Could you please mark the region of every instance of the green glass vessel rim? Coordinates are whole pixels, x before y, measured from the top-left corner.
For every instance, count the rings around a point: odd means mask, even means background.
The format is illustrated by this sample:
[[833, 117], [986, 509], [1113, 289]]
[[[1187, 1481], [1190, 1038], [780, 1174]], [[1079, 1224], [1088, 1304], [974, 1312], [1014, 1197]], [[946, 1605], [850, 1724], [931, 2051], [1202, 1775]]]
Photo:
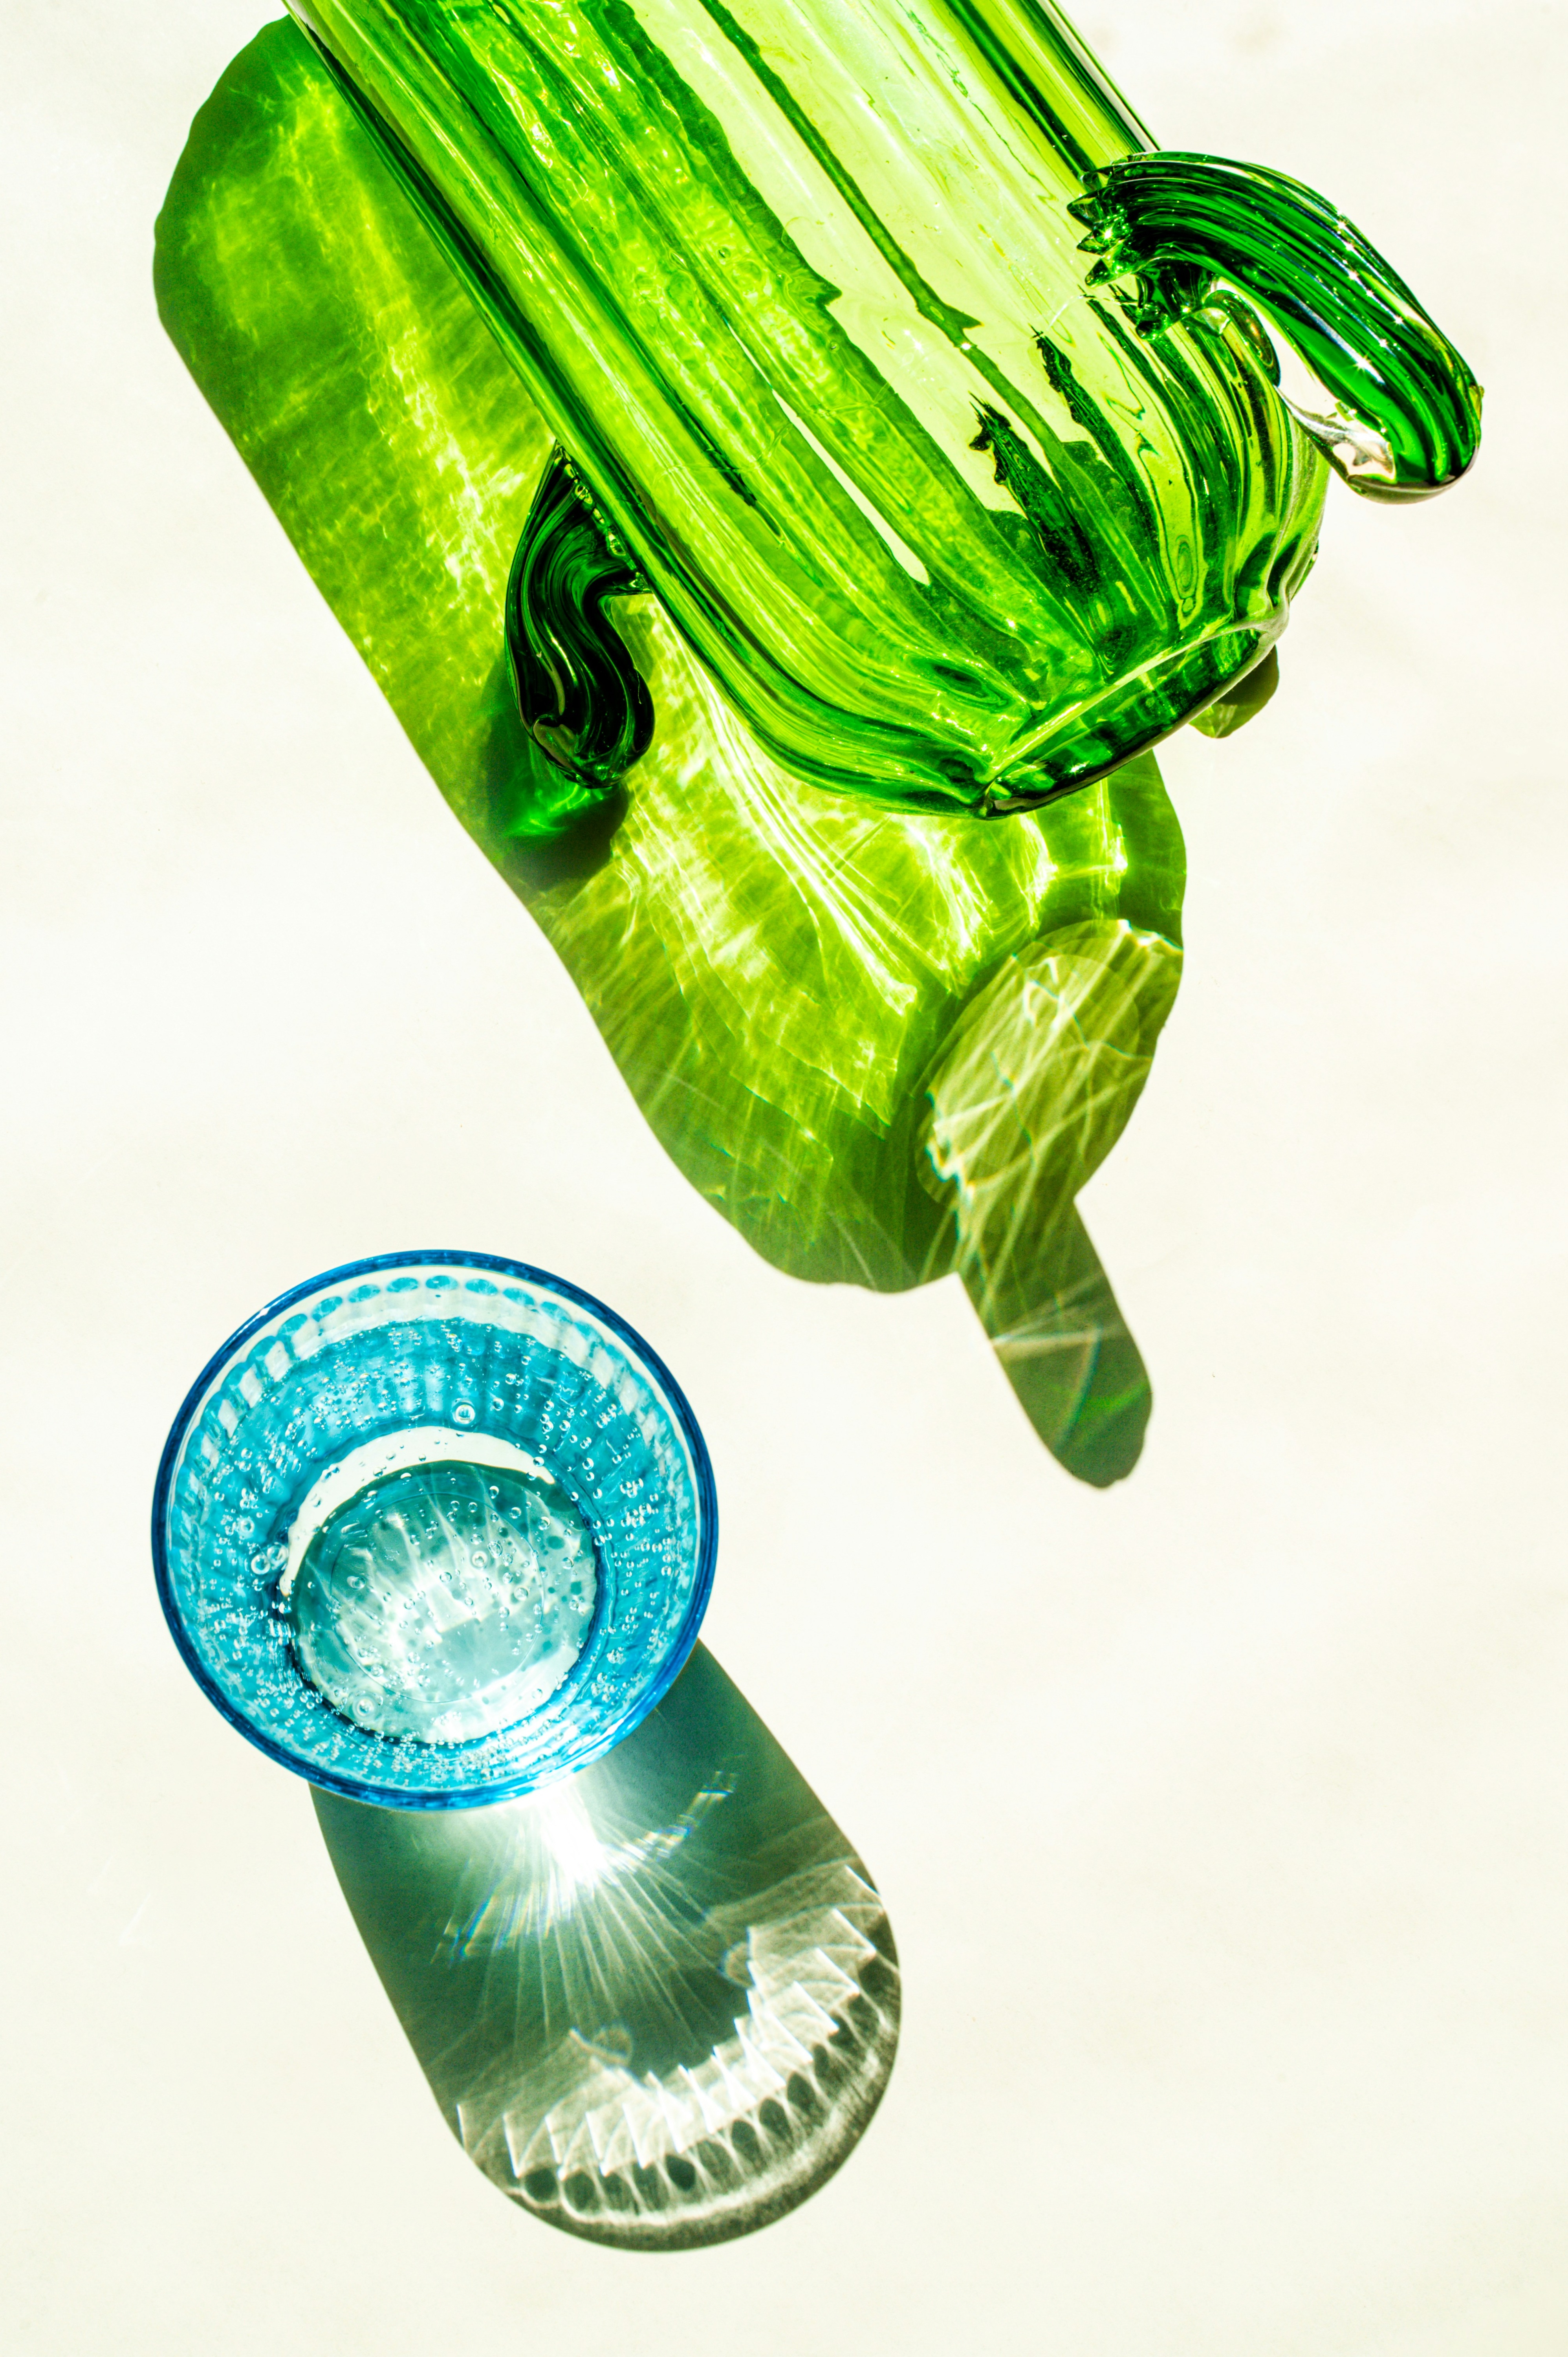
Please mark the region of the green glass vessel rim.
[[537, 1769], [476, 1786], [435, 1790], [381, 1786], [305, 1761], [251, 1721], [222, 1690], [195, 1648], [174, 1592], [167, 1534], [171, 1492], [186, 1443], [219, 1380], [270, 1323], [296, 1305], [336, 1286], [416, 1266], [495, 1274], [557, 1297], [601, 1324], [667, 1405], [688, 1451], [697, 1506], [698, 1545], [691, 1594], [676, 1639], [638, 1700], [637, 1715], [620, 1719], [599, 1744], [572, 1760], [571, 1773], [619, 1743], [654, 1709], [673, 1684], [694, 1646], [709, 1602], [716, 1561], [718, 1528], [715, 1484], [705, 1440], [685, 1394], [663, 1361], [629, 1323], [595, 1296], [553, 1272], [499, 1254], [449, 1248], [375, 1254], [328, 1269], [295, 1285], [256, 1311], [213, 1352], [184, 1397], [166, 1440], [155, 1484], [152, 1515], [152, 1550], [158, 1598], [177, 1648], [192, 1678], [220, 1714], [254, 1746], [289, 1771], [361, 1801], [390, 1807], [451, 1810], [488, 1805], [519, 1797], [553, 1778]]

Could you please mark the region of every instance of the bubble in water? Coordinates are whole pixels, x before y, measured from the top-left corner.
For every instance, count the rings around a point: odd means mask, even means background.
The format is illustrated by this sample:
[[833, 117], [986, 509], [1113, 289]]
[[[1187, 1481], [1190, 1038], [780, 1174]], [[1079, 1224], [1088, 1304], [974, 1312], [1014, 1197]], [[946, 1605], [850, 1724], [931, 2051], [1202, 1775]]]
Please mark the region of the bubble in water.
[[289, 1596], [296, 1656], [307, 1680], [345, 1717], [371, 1732], [431, 1742], [464, 1741], [517, 1724], [559, 1686], [579, 1652], [596, 1592], [596, 1565], [591, 1537], [575, 1504], [553, 1481], [540, 1476], [450, 1458], [378, 1479], [330, 1513], [310, 1542]]

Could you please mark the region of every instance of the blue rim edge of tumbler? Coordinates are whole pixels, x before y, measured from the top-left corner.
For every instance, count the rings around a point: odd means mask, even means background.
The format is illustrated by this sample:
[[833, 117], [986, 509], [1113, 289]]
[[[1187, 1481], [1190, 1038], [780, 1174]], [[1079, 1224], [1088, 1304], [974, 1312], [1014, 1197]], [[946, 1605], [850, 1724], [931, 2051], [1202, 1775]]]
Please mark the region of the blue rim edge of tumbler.
[[[310, 1782], [378, 1806], [452, 1810], [490, 1805], [523, 1795], [579, 1770], [615, 1748], [650, 1715], [671, 1686], [694, 1646], [708, 1604], [716, 1564], [717, 1531], [716, 1492], [705, 1440], [684, 1393], [660, 1357], [627, 1320], [586, 1290], [548, 1271], [499, 1254], [449, 1249], [379, 1254], [333, 1267], [290, 1287], [249, 1318], [212, 1353], [180, 1404], [160, 1458], [153, 1499], [152, 1548], [158, 1598], [177, 1651], [196, 1683], [220, 1715], [251, 1743], [283, 1767]], [[376, 1786], [327, 1769], [314, 1770], [252, 1725], [220, 1689], [196, 1653], [172, 1597], [166, 1533], [167, 1503], [176, 1464], [197, 1407], [220, 1372], [270, 1319], [309, 1295], [355, 1277], [414, 1265], [458, 1266], [497, 1272], [551, 1290], [585, 1310], [618, 1336], [661, 1390], [689, 1445], [697, 1492], [701, 1532], [693, 1590], [679, 1634], [633, 1719], [603, 1737], [564, 1769], [452, 1790], [415, 1792]]]

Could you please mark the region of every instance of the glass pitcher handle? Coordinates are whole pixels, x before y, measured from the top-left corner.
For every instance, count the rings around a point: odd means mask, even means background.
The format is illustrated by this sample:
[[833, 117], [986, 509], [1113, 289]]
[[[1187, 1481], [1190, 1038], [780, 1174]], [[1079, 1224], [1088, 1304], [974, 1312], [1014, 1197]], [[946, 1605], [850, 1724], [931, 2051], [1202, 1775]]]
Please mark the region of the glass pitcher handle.
[[633, 595], [646, 587], [633, 561], [615, 542], [565, 455], [556, 447], [539, 486], [513, 560], [505, 599], [505, 636], [514, 693], [524, 727], [551, 767], [535, 780], [526, 818], [513, 831], [546, 839], [568, 831], [583, 811], [600, 802], [649, 748], [655, 715], [649, 692], [604, 606], [608, 597]]
[[[1464, 361], [1394, 271], [1352, 223], [1321, 195], [1277, 172], [1198, 154], [1155, 150], [1119, 159], [1086, 178], [1086, 194], [1068, 209], [1090, 231], [1081, 249], [1099, 256], [1088, 276], [1091, 285], [1132, 278], [1132, 290], [1117, 293], [1141, 333], [1153, 334], [1237, 294], [1264, 315], [1327, 392], [1335, 410], [1322, 416], [1279, 393], [1293, 415], [1354, 490], [1384, 500], [1420, 499], [1447, 488], [1466, 470], [1477, 447], [1482, 392]], [[1278, 392], [1278, 364], [1270, 351], [1263, 364]]]

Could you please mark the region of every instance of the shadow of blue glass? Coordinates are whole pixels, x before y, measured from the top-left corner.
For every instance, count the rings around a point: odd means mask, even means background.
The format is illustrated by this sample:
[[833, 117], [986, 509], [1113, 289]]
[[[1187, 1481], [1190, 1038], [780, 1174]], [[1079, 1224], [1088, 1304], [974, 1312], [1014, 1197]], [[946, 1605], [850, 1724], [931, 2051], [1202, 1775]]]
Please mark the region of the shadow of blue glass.
[[660, 1706], [615, 1750], [571, 1779], [502, 1806], [436, 1814], [369, 1806], [317, 1791], [316, 1808], [336, 1871], [369, 1953], [447, 2122], [478, 2168], [522, 2208], [567, 2232], [621, 2248], [666, 2251], [723, 2241], [767, 2224], [812, 2194], [854, 2150], [888, 2081], [898, 2029], [898, 1972], [886, 1910], [858, 1857], [779, 1745], [701, 1645]]
[[681, 2248], [751, 2232], [805, 2199], [848, 2157], [881, 2097], [897, 2039], [897, 1971], [885, 1910], [853, 1849], [745, 1701], [695, 1641], [714, 1569], [717, 1509], [703, 1437], [674, 1379], [624, 1320], [564, 1280], [493, 1255], [432, 1252], [380, 1256], [306, 1282], [251, 1318], [209, 1361], [179, 1411], [156, 1478], [153, 1544], [161, 1598], [186, 1663], [223, 1715], [271, 1757], [310, 1779], [328, 1847], [371, 1954], [446, 2115], [479, 2168], [529, 2211], [571, 2232], [628, 2248]]

